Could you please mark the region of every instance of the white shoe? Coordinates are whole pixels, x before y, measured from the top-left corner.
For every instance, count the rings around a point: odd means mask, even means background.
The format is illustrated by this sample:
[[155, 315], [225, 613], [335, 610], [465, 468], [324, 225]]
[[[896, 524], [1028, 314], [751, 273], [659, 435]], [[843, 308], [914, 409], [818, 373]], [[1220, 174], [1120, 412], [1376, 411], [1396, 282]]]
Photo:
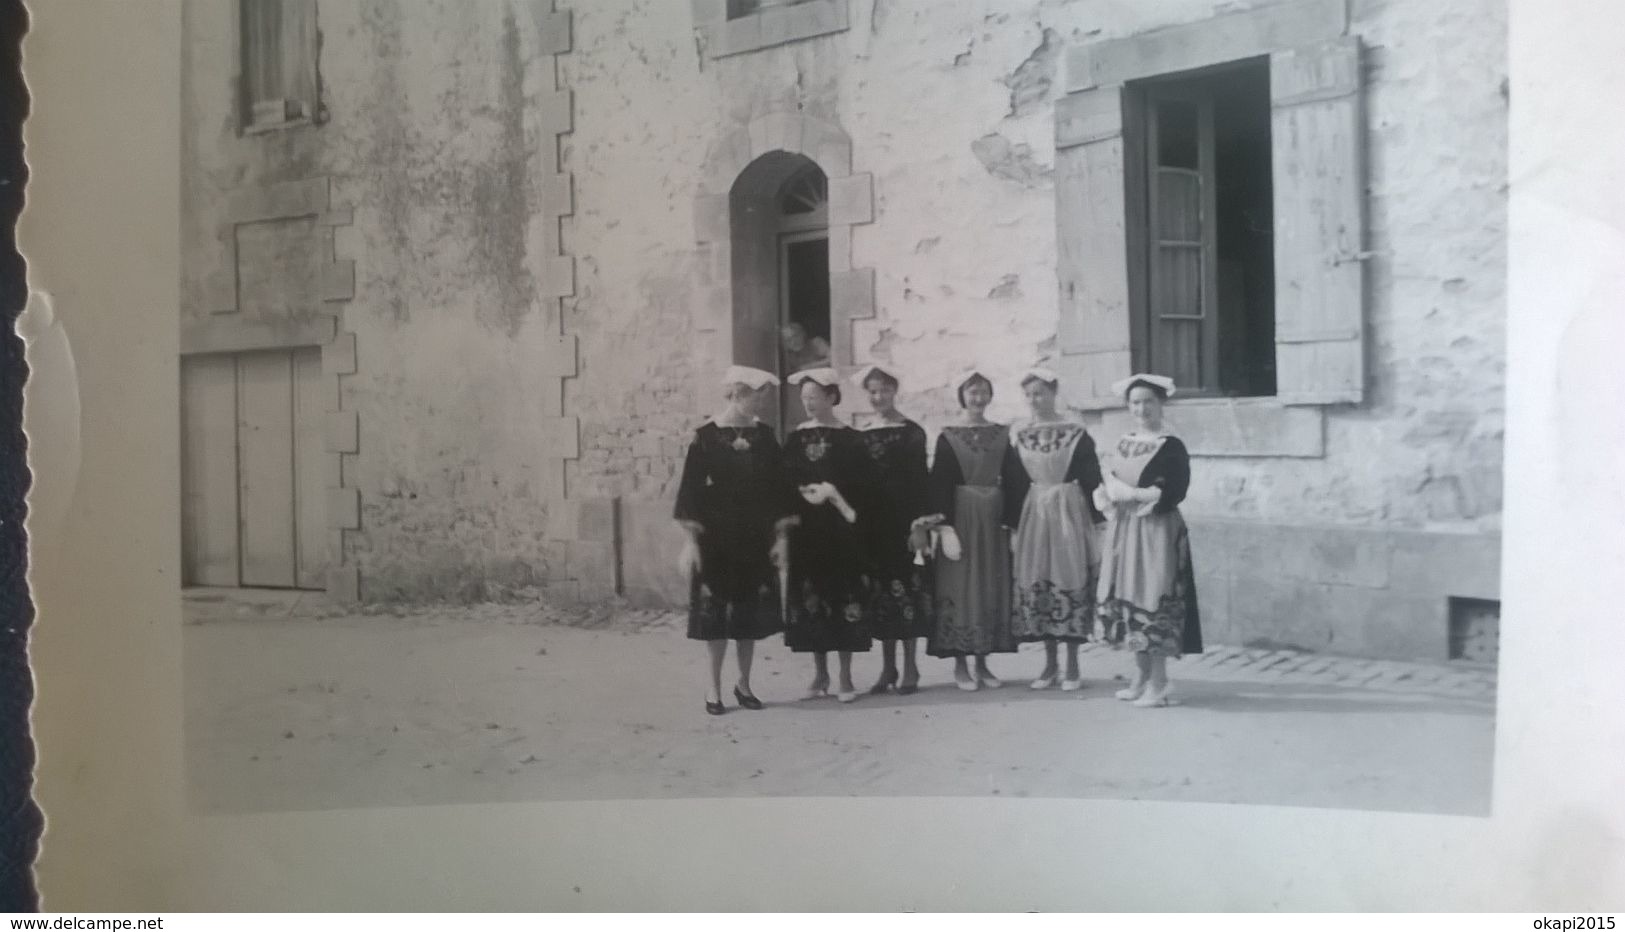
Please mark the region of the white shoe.
[[1064, 679], [1061, 683], [1061, 687], [1062, 691], [1069, 692], [1078, 691], [1083, 688], [1083, 683], [1080, 677], [1073, 679]]
[[1045, 690], [1053, 688], [1056, 684], [1056, 678], [1051, 676], [1037, 678], [1030, 684], [1030, 688], [1034, 690]]
[[1170, 696], [1172, 691], [1171, 686], [1166, 686], [1160, 691], [1146, 691], [1144, 695], [1134, 701], [1133, 705], [1140, 708], [1163, 707], [1171, 705]]
[[956, 678], [956, 684], [959, 689], [967, 692], [976, 691], [980, 688], [978, 681], [974, 678], [964, 680]]
[[978, 682], [984, 687], [990, 689], [997, 689], [1002, 687], [1003, 683], [1000, 679], [990, 674], [979, 674], [977, 677]]
[[844, 690], [837, 693], [838, 701], [842, 703], [850, 703], [855, 702], [857, 698], [857, 694], [855, 690], [848, 691]]
[[1115, 697], [1119, 700], [1132, 702], [1140, 699], [1146, 689], [1146, 683], [1142, 682], [1140, 683], [1118, 691], [1115, 693]]

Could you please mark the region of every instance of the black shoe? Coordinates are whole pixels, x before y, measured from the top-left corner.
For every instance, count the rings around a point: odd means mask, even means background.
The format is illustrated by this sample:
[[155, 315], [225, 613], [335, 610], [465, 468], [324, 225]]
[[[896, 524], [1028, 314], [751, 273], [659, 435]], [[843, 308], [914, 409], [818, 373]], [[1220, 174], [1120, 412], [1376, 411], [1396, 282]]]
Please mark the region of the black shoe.
[[726, 709], [722, 702], [713, 702], [706, 699], [705, 706], [706, 712], [711, 715], [721, 715], [725, 713]]
[[760, 699], [752, 695], [744, 694], [738, 687], [734, 687], [734, 696], [742, 708], [749, 710], [761, 710], [764, 706]]
[[905, 684], [897, 686], [897, 691], [899, 695], [912, 695], [918, 691], [918, 684]]

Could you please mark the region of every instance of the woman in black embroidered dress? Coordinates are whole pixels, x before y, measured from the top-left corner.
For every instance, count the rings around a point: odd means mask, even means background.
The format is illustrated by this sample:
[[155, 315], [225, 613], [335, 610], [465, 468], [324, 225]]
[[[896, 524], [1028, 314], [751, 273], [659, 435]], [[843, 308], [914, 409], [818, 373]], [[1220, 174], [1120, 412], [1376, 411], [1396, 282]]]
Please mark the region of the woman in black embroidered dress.
[[712, 715], [722, 715], [721, 674], [728, 640], [735, 640], [739, 676], [733, 695], [744, 709], [762, 709], [749, 684], [755, 641], [783, 630], [779, 577], [774, 565], [783, 565], [786, 548], [785, 534], [793, 519], [795, 504], [787, 493], [779, 446], [771, 428], [755, 417], [777, 377], [761, 370], [734, 366], [724, 376], [727, 409], [698, 428], [688, 449], [673, 515], [690, 535], [681, 557], [682, 570], [691, 582], [687, 637], [707, 641], [711, 678], [705, 709]]
[[[1024, 495], [1026, 478], [1010, 442], [1008, 426], [987, 421], [984, 413], [993, 396], [992, 383], [984, 374], [974, 371], [961, 378], [956, 389], [964, 415], [960, 424], [947, 426], [939, 434], [931, 469], [932, 514], [925, 523], [936, 522], [948, 545], [935, 568], [934, 598], [935, 619], [927, 650], [931, 656], [955, 659], [955, 680], [960, 689], [971, 691], [1003, 685], [986, 664], [988, 654], [1014, 652], [1017, 646], [1011, 630], [1012, 593], [1010, 527], [1017, 522], [1013, 506]], [[967, 662], [975, 657], [974, 674]]]
[[1123, 393], [1137, 425], [1104, 454], [1104, 481], [1095, 498], [1109, 519], [1098, 593], [1098, 615], [1105, 638], [1136, 652], [1137, 675], [1129, 687], [1116, 693], [1118, 698], [1142, 707], [1170, 705], [1166, 660], [1203, 650], [1187, 527], [1177, 507], [1186, 495], [1190, 479], [1189, 456], [1182, 442], [1170, 433], [1162, 419], [1163, 404], [1176, 388], [1166, 377], [1141, 374], [1119, 382], [1112, 388]]
[[[865, 391], [878, 418], [861, 433], [875, 468], [878, 488], [871, 507], [859, 526], [865, 537], [871, 585], [868, 618], [869, 633], [882, 641], [883, 670], [870, 692], [878, 695], [893, 689], [904, 695], [915, 693], [920, 678], [916, 662], [916, 639], [929, 633], [930, 605], [923, 567], [916, 564], [916, 554], [926, 548], [925, 531], [913, 529], [914, 522], [929, 511], [929, 474], [927, 466], [927, 435], [922, 426], [900, 414], [894, 406], [899, 380], [880, 366], [870, 366], [857, 374], [852, 383]], [[900, 640], [903, 646], [903, 665], [900, 677], [895, 651]]]
[[810, 418], [786, 437], [784, 455], [787, 480], [798, 496], [798, 521], [789, 534], [788, 595], [785, 643], [793, 652], [814, 653], [815, 677], [806, 698], [828, 697], [830, 681], [826, 654], [836, 650], [840, 661], [838, 696], [842, 703], [858, 698], [851, 677], [852, 653], [868, 651], [872, 643], [864, 627], [865, 592], [863, 539], [858, 527], [858, 508], [866, 508], [871, 495], [872, 467], [857, 431], [837, 420], [834, 410], [840, 399], [840, 385], [833, 369], [821, 368], [794, 373], [786, 380], [800, 386], [800, 399]]

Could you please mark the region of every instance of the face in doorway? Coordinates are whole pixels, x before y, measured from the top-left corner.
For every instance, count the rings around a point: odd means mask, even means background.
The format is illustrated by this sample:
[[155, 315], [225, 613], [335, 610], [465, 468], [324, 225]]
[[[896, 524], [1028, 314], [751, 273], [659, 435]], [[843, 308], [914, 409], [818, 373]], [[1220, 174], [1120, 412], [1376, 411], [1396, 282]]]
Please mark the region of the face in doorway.
[[1156, 429], [1162, 425], [1163, 396], [1155, 387], [1141, 383], [1130, 388], [1127, 398], [1128, 407], [1138, 426], [1147, 429]]
[[898, 384], [891, 379], [880, 376], [872, 376], [863, 383], [870, 405], [875, 412], [882, 414], [891, 414], [895, 409], [895, 401], [898, 388]]
[[1029, 378], [1022, 383], [1023, 395], [1031, 411], [1036, 417], [1048, 419], [1054, 417], [1056, 413], [1057, 385], [1038, 378]]
[[983, 414], [993, 398], [993, 388], [989, 381], [978, 376], [965, 383], [959, 390], [959, 399], [962, 407], [969, 412], [979, 415]]
[[825, 387], [809, 380], [802, 383], [800, 389], [800, 399], [803, 407], [809, 417], [815, 420], [823, 420], [829, 417], [838, 401], [838, 386]]
[[806, 329], [799, 324], [791, 323], [781, 328], [781, 339], [784, 350], [791, 354], [798, 354], [805, 351], [808, 340]]

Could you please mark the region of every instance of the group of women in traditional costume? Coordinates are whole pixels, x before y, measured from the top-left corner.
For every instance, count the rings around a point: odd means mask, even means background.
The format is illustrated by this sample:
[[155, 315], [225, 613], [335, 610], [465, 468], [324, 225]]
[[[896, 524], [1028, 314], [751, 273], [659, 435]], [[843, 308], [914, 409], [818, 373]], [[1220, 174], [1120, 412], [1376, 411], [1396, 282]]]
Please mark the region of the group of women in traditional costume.
[[[779, 378], [762, 370], [733, 365], [723, 376], [726, 409], [697, 429], [684, 464], [674, 516], [690, 535], [680, 560], [690, 585], [689, 638], [706, 641], [711, 662], [706, 712], [724, 714], [722, 679], [727, 641], [735, 641], [738, 673], [732, 696], [743, 709], [763, 708], [750, 683], [754, 643], [781, 631], [792, 652], [812, 654], [815, 672], [805, 698], [858, 699], [851, 659], [881, 641], [882, 672], [868, 692], [910, 694], [919, 689], [918, 640], [932, 657], [954, 659], [957, 688], [974, 691], [1003, 685], [988, 664], [989, 655], [1015, 652], [1022, 642], [1044, 642], [1046, 661], [1032, 689], [1080, 690], [1079, 645], [1095, 637], [1135, 652], [1135, 676], [1116, 697], [1143, 707], [1169, 705], [1166, 659], [1202, 650], [1187, 531], [1178, 509], [1189, 485], [1189, 454], [1162, 422], [1162, 406], [1176, 386], [1161, 375], [1135, 375], [1113, 386], [1124, 398], [1136, 425], [1112, 446], [1099, 448], [1083, 425], [1059, 412], [1057, 375], [1044, 368], [1029, 369], [1020, 383], [1032, 417], [1012, 427], [987, 420], [995, 386], [981, 371], [966, 372], [955, 385], [962, 417], [941, 429], [928, 466], [926, 430], [895, 409], [899, 378], [879, 365], [865, 368], [848, 383], [866, 395], [875, 417], [865, 429], [850, 428], [837, 414], [843, 384], [829, 367], [798, 371], [788, 378], [809, 418], [779, 440], [757, 416]], [[839, 659], [833, 678], [827, 655]]]

